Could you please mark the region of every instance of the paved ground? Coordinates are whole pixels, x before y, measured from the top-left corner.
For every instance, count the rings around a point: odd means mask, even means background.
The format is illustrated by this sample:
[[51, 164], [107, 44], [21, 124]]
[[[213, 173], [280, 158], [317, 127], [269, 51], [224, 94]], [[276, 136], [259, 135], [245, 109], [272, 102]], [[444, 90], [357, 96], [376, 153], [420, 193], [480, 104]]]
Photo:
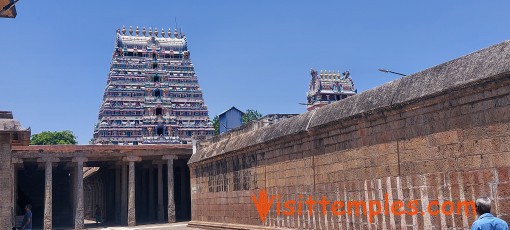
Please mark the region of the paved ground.
[[96, 224], [91, 221], [85, 221], [86, 229], [94, 229], [115, 230], [201, 230], [203, 229], [187, 227], [187, 222], [181, 222], [170, 224], [153, 224], [143, 225], [132, 227], [121, 226], [103, 227], [101, 226], [97, 227], [94, 225]]

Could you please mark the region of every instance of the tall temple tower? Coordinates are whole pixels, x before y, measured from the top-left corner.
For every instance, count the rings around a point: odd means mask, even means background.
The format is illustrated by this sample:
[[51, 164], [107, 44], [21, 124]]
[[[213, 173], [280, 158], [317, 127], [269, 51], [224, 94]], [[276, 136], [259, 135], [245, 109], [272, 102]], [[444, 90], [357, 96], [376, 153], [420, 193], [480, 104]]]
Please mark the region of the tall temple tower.
[[309, 85], [309, 90], [307, 94], [307, 110], [310, 111], [333, 102], [341, 100], [350, 96], [355, 95], [357, 91], [354, 86], [354, 83], [350, 75], [349, 71], [345, 71], [344, 73], [340, 74], [340, 72], [328, 71], [321, 71], [319, 74], [316, 70], [312, 69], [311, 72], [311, 81]]
[[175, 29], [173, 33], [169, 28], [166, 34], [163, 29], [160, 36], [157, 28], [146, 31], [145, 27], [140, 30], [137, 26], [135, 32], [131, 26], [127, 35], [125, 26], [121, 30], [117, 30], [115, 46], [107, 82], [92, 142], [98, 144], [130, 145], [149, 144], [182, 144], [191, 143], [192, 138], [200, 139], [213, 134], [214, 129], [208, 115], [208, 110], [204, 102], [202, 92], [197, 80], [194, 67], [191, 62], [185, 35]]

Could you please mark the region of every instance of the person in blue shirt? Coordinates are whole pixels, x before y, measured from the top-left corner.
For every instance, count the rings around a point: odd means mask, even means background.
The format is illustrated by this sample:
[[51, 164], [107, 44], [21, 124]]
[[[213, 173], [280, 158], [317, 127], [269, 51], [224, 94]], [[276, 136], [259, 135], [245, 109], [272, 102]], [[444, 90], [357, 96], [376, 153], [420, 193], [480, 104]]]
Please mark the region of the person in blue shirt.
[[31, 210], [32, 206], [29, 204], [28, 203], [25, 207], [25, 210], [26, 212], [24, 216], [21, 229], [24, 230], [31, 230], [32, 228], [32, 215]]
[[472, 224], [471, 230], [508, 230], [508, 225], [505, 221], [494, 216], [490, 213], [491, 209], [491, 200], [487, 197], [481, 197], [476, 200], [475, 204], [477, 215], [479, 216], [477, 220]]

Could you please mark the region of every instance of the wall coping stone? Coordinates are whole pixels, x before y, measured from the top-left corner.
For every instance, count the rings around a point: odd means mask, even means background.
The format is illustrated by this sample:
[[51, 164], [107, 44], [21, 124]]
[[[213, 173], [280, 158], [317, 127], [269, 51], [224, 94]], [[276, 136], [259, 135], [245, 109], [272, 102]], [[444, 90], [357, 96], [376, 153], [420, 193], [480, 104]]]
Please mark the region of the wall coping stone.
[[208, 144], [198, 150], [191, 158], [188, 164], [192, 164], [234, 151], [282, 138], [290, 135], [317, 130], [326, 125], [333, 123], [339, 123], [347, 119], [399, 107], [421, 100], [444, 94], [454, 90], [460, 89], [497, 78], [510, 73], [510, 41], [505, 41], [458, 58], [390, 82], [315, 110], [304, 113], [256, 130], [243, 132], [237, 131], [235, 135], [227, 133], [220, 136], [207, 140]]

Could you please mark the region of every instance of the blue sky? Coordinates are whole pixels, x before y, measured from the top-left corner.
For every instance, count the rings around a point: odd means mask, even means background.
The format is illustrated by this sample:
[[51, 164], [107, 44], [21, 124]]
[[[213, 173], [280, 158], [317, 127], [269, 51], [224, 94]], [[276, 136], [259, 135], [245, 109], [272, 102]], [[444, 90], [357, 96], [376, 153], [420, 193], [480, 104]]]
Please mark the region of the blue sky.
[[378, 72], [379, 67], [410, 74], [472, 52], [510, 38], [510, 24], [508, 20], [509, 1], [474, 1], [468, 0], [436, 1], [282, 1], [268, 0], [246, 1], [98, 1], [34, 1], [22, 0], [17, 5], [18, 16], [14, 19], [0, 19], [0, 93], [0, 110], [11, 110], [25, 127], [31, 126], [33, 134], [43, 131], [71, 130], [77, 135], [80, 144], [86, 144], [92, 136], [103, 94], [113, 50], [116, 29], [125, 25], [175, 29], [175, 19], [188, 38], [188, 45], [209, 112], [213, 116], [232, 106], [245, 110], [251, 108], [264, 113], [302, 113], [307, 109], [298, 103], [305, 102], [310, 69], [349, 70], [359, 91], [370, 89], [399, 77]]

